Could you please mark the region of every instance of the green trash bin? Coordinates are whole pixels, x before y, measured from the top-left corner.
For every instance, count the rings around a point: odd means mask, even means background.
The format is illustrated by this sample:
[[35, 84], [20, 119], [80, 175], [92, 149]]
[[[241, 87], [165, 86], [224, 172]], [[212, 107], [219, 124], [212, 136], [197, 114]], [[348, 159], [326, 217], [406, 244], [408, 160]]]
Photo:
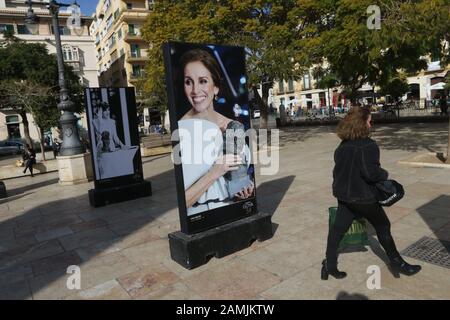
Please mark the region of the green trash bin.
[[[350, 227], [345, 234], [339, 245], [340, 250], [341, 249], [351, 245], [369, 245], [367, 231], [366, 220], [363, 218], [359, 219], [355, 219]], [[337, 207], [331, 207], [328, 209], [329, 213], [329, 226], [330, 230], [334, 223], [336, 216], [337, 211]]]

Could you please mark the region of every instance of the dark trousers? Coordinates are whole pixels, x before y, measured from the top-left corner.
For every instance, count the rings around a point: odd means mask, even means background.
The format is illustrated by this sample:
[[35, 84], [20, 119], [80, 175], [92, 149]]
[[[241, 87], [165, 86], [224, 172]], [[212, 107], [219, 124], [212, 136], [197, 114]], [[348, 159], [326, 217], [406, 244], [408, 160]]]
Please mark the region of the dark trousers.
[[25, 169], [24, 169], [23, 173], [26, 173], [26, 170], [29, 169], [31, 175], [33, 176], [33, 164], [35, 163], [34, 159], [28, 159], [26, 163]]
[[390, 231], [390, 222], [382, 206], [377, 203], [366, 204], [360, 203], [349, 203], [338, 201], [338, 208], [334, 224], [329, 233], [328, 237], [326, 254], [327, 264], [330, 267], [335, 267], [337, 264], [337, 253], [339, 244], [344, 235], [351, 225], [354, 219], [364, 217], [373, 226], [376, 231], [379, 242], [384, 249], [388, 257], [391, 261], [396, 258], [400, 257]]

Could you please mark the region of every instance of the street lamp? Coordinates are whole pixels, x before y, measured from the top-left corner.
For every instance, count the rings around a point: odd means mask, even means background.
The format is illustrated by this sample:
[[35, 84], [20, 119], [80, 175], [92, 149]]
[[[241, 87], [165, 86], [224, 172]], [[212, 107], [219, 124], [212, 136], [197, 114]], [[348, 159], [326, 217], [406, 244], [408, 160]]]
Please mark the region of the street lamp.
[[[79, 136], [77, 124], [79, 119], [74, 115], [74, 103], [70, 100], [69, 91], [66, 85], [66, 81], [64, 75], [64, 66], [61, 42], [58, 19], [58, 15], [60, 7], [68, 7], [72, 5], [59, 3], [53, 0], [52, 0], [47, 4], [47, 8], [50, 12], [52, 16], [52, 24], [55, 36], [55, 43], [59, 78], [60, 96], [60, 101], [57, 106], [62, 113], [59, 121], [62, 129], [63, 139], [59, 153], [62, 156], [70, 156], [84, 153], [86, 151], [85, 147], [81, 142]], [[29, 6], [29, 8], [25, 18], [25, 22], [28, 29], [36, 35], [38, 28], [38, 18], [34, 12], [33, 13], [32, 4], [41, 5], [46, 3], [28, 0], [24, 2]], [[75, 0], [73, 4], [74, 5], [78, 6]]]

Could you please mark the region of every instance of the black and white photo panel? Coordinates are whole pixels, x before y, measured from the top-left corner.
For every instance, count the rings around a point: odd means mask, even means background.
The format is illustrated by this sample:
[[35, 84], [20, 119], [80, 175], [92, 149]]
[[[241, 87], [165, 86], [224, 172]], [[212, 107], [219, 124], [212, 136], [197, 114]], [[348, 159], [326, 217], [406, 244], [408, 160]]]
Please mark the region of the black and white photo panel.
[[134, 99], [134, 88], [86, 88], [86, 108], [88, 119], [89, 133], [94, 171], [96, 181], [111, 181], [115, 178], [128, 176], [142, 180], [142, 164], [139, 149], [139, 138], [136, 117], [136, 107]]

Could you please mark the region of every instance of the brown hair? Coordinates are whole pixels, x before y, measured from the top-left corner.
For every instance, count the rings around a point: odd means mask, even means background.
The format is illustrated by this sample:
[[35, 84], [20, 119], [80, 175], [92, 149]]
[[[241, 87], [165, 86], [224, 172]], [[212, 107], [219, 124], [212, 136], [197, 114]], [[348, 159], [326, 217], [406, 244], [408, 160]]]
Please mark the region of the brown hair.
[[367, 125], [367, 121], [371, 113], [369, 109], [364, 107], [354, 106], [349, 111], [343, 120], [340, 121], [337, 127], [337, 134], [341, 140], [351, 140], [361, 138], [367, 138], [370, 134], [370, 130]]
[[194, 49], [189, 51], [188, 51], [183, 54], [180, 60], [181, 66], [181, 71], [182, 77], [184, 80], [184, 72], [186, 65], [192, 62], [200, 62], [208, 69], [211, 74], [213, 82], [216, 87], [220, 88], [221, 83], [222, 79], [220, 68], [217, 62], [207, 51], [200, 49]]

